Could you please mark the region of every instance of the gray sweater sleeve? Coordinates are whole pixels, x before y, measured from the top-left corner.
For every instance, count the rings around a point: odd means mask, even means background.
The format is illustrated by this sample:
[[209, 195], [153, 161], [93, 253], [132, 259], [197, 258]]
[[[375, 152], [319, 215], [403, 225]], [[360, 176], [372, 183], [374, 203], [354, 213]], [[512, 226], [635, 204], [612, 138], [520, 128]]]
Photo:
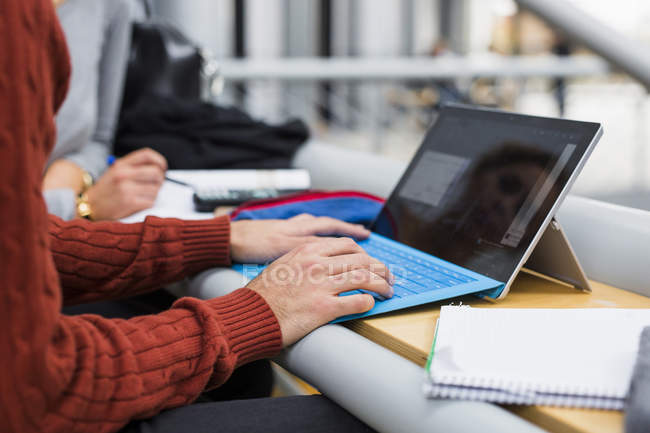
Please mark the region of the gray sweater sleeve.
[[112, 150], [112, 145], [121, 103], [131, 37], [132, 11], [129, 1], [104, 0], [105, 6], [103, 27], [104, 31], [104, 37], [99, 68], [99, 75], [97, 96], [98, 100], [96, 126], [91, 140], [77, 152], [67, 155], [66, 158], [76, 163], [87, 171], [96, 179], [107, 169], [107, 158]]
[[[63, 158], [71, 161], [90, 173], [94, 179], [99, 178], [107, 168], [107, 157], [112, 151], [112, 145], [120, 108], [129, 50], [133, 12], [132, 0], [69, 0], [57, 9], [70, 50], [73, 69], [69, 92], [65, 102], [57, 116], [57, 142], [48, 163]], [[57, 192], [45, 194], [48, 210], [62, 218], [66, 216], [74, 217], [75, 211], [74, 194]]]
[[99, 178], [107, 168], [107, 160], [110, 153], [108, 144], [98, 141], [91, 141], [82, 148], [77, 151], [71, 153], [64, 156], [64, 158], [74, 163], [89, 173], [95, 180]]
[[57, 216], [64, 220], [72, 220], [76, 215], [76, 203], [75, 192], [70, 189], [55, 189], [51, 190], [46, 190], [42, 193], [46, 202], [49, 213]]

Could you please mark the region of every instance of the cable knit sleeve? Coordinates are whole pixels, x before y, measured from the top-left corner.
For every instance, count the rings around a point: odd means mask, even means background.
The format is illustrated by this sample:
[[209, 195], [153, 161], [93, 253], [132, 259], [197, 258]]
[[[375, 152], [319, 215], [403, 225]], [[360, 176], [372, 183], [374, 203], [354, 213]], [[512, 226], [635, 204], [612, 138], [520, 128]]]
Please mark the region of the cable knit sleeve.
[[[0, 0], [0, 243], [0, 429], [3, 433], [62, 432], [114, 433], [133, 419], [150, 417], [160, 411], [192, 402], [206, 387], [221, 385], [238, 365], [279, 352], [282, 336], [276, 317], [263, 298], [250, 289], [240, 289], [227, 296], [207, 301], [185, 298], [178, 301], [167, 312], [124, 320], [111, 320], [92, 315], [66, 316], [61, 314], [62, 295], [59, 276], [51, 250], [46, 209], [41, 192], [42, 171], [55, 139], [53, 116], [62, 101], [69, 72], [67, 53], [51, 0]], [[103, 252], [115, 266], [94, 263], [98, 249], [83, 247], [64, 261], [62, 248], [56, 253], [58, 266], [65, 271], [109, 281], [109, 276], [143, 277], [152, 285], [159, 276], [172, 278], [207, 264], [208, 256], [227, 257], [222, 243], [203, 248], [203, 238], [197, 232], [205, 229], [209, 236], [225, 237], [225, 225], [221, 219], [197, 228], [191, 223], [153, 219], [137, 226], [99, 225], [97, 231], [82, 223], [68, 226], [55, 219], [48, 222], [64, 243], [95, 242], [100, 230], [116, 242]], [[86, 270], [73, 267], [80, 262]], [[72, 287], [69, 277], [61, 276]]]
[[63, 291], [64, 303], [70, 304], [126, 297], [160, 288], [164, 284], [176, 281], [210, 267], [230, 265], [230, 222], [227, 216], [208, 220], [188, 221], [148, 217], [144, 223], [130, 224], [91, 222], [84, 220], [63, 221], [57, 217], [49, 215], [49, 233], [51, 249]]

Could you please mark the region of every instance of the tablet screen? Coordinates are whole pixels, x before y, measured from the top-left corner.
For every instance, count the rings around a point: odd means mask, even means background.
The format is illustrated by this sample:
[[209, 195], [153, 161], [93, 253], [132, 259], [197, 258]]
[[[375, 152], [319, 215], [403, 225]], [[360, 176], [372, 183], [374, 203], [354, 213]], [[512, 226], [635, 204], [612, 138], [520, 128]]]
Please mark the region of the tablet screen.
[[599, 124], [536, 117], [456, 107], [446, 107], [427, 134], [419, 150], [373, 225], [373, 231], [458, 265], [506, 283], [517, 266], [591, 144], [599, 129]]

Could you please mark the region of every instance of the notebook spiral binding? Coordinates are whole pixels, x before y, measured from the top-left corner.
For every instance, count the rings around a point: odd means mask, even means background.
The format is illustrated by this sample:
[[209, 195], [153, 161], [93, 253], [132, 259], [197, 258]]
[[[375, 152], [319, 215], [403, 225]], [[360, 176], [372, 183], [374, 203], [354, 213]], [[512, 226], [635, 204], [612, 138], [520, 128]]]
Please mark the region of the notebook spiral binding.
[[549, 384], [545, 382], [541, 382], [526, 380], [520, 380], [509, 378], [501, 378], [497, 376], [482, 377], [459, 375], [439, 375], [432, 371], [432, 377], [434, 385], [447, 386], [459, 386], [484, 389], [497, 389], [515, 393], [527, 393], [531, 392], [539, 394], [588, 395], [600, 398], [624, 398], [627, 392], [627, 386], [617, 388], [579, 385], [566, 383], [562, 384]]
[[561, 407], [577, 407], [596, 408], [608, 410], [622, 410], [625, 402], [625, 397], [610, 397], [618, 393], [612, 391], [591, 389], [587, 387], [576, 387], [568, 385], [551, 387], [546, 384], [527, 382], [520, 383], [509, 380], [502, 381], [495, 377], [487, 378], [463, 378], [451, 376], [445, 376], [441, 381], [436, 380], [435, 382], [428, 378], [423, 385], [423, 393], [432, 398], [442, 398], [479, 401], [488, 401], [503, 404], [534, 405], [543, 405]]

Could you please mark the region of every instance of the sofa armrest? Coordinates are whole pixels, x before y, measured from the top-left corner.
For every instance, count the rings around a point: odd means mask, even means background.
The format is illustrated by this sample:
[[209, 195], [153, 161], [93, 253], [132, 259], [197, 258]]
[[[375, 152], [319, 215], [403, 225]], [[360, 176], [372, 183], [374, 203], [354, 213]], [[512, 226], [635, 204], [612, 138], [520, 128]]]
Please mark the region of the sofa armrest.
[[569, 195], [562, 205], [557, 217], [587, 275], [591, 279], [650, 297], [650, 278], [648, 274], [650, 267], [650, 212], [612, 204], [582, 197]]

